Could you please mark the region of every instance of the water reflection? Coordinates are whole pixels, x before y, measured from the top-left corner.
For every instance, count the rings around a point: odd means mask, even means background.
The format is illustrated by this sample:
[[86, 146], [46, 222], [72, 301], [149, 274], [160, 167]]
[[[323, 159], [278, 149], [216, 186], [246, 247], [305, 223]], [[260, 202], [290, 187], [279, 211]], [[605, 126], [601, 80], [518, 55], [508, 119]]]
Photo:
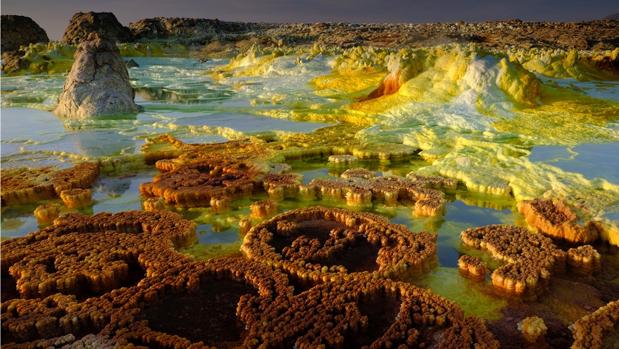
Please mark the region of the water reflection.
[[566, 171], [580, 173], [589, 179], [602, 178], [614, 183], [619, 183], [619, 148], [619, 142], [614, 143], [594, 144], [584, 144], [569, 148], [561, 146], [538, 146], [533, 148], [530, 157], [531, 161], [544, 162], [560, 168]]

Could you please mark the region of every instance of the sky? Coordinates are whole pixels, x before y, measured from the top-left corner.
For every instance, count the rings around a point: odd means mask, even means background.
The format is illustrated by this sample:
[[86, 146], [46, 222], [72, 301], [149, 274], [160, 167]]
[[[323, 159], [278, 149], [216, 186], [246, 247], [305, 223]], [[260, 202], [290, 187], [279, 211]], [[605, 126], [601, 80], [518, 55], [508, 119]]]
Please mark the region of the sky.
[[619, 12], [619, 2], [615, 0], [406, 0], [221, 0], [40, 0], [1, 0], [1, 14], [17, 14], [31, 17], [46, 30], [51, 40], [60, 39], [72, 15], [79, 11], [112, 11], [124, 26], [139, 19], [159, 16], [178, 17], [219, 18], [220, 20], [266, 22], [409, 22], [415, 23], [465, 21], [480, 21], [518, 18], [529, 21], [573, 21], [597, 19]]

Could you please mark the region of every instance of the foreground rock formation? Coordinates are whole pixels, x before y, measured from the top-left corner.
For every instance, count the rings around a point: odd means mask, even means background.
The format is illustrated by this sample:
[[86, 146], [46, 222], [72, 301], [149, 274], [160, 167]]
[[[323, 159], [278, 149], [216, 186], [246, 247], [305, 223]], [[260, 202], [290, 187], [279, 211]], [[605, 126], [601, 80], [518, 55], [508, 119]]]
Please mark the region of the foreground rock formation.
[[[260, 262], [237, 257], [197, 262], [179, 254], [174, 249], [188, 245], [195, 237], [195, 225], [174, 213], [129, 211], [115, 214], [101, 213], [91, 217], [74, 214], [58, 218], [51, 227], [2, 243], [2, 305], [1, 309], [3, 344], [9, 348], [30, 348], [69, 345], [73, 347], [124, 347], [129, 346], [191, 348], [215, 347], [272, 348], [293, 346], [300, 348], [331, 347], [429, 347], [446, 348], [463, 347], [498, 348], [498, 344], [482, 320], [466, 316], [457, 305], [427, 290], [408, 284], [357, 273], [342, 273], [342, 278], [328, 279], [306, 290], [294, 277]], [[322, 214], [336, 216], [350, 224], [365, 224], [364, 220], [378, 219], [370, 215], [335, 209], [321, 209]], [[378, 258], [387, 259], [394, 256], [383, 251]], [[375, 234], [387, 238], [387, 233], [376, 229]]]
[[566, 259], [565, 253], [554, 245], [550, 239], [540, 235], [530, 234], [526, 229], [508, 225], [489, 225], [483, 227], [467, 229], [461, 233], [461, 240], [464, 245], [475, 248], [489, 251], [494, 258], [507, 262], [502, 266], [494, 270], [491, 276], [493, 286], [498, 289], [508, 294], [515, 294], [519, 295], [532, 292], [541, 285], [547, 283], [555, 266], [563, 266]]
[[114, 42], [128, 42], [133, 40], [129, 29], [120, 24], [113, 13], [107, 12], [79, 12], [74, 14], [63, 36], [62, 42], [69, 44], [78, 44], [87, 39], [92, 32], [97, 33], [102, 37]]
[[603, 342], [606, 336], [614, 327], [616, 329], [619, 322], [619, 301], [612, 301], [588, 315], [575, 322], [570, 328], [574, 337], [574, 342], [571, 349], [597, 349], [605, 347], [605, 344], [611, 344]]
[[63, 91], [58, 100], [58, 105], [54, 111], [59, 116], [72, 119], [82, 119], [93, 117], [109, 115], [132, 114], [137, 112], [139, 108], [134, 102], [134, 91], [129, 81], [127, 69], [116, 46], [108, 40], [103, 39], [96, 34], [92, 34], [86, 42], [81, 43], [75, 54], [75, 61], [65, 83]]

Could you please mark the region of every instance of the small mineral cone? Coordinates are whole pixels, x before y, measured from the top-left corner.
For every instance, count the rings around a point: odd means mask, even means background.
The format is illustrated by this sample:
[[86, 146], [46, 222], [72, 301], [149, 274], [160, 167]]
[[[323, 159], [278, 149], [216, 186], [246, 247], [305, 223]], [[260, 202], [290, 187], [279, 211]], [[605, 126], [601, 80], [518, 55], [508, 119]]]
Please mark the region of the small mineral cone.
[[479, 258], [466, 255], [462, 255], [458, 260], [458, 266], [460, 271], [465, 275], [477, 280], [482, 280], [485, 278], [487, 271], [485, 264]]
[[78, 189], [74, 189], [64, 190], [60, 193], [60, 197], [67, 207], [72, 208], [81, 208], [89, 206], [92, 204], [92, 191], [89, 189]]
[[59, 216], [60, 212], [60, 207], [55, 204], [45, 204], [39, 206], [34, 210], [34, 214], [39, 224], [50, 224]]
[[165, 204], [162, 198], [148, 198], [143, 201], [143, 206], [145, 211], [153, 211], [162, 210], [165, 208]]
[[518, 323], [518, 329], [526, 340], [531, 343], [537, 342], [539, 338], [544, 336], [547, 332], [547, 328], [543, 320], [536, 316], [531, 316], [533, 317], [528, 317], [522, 320]]
[[591, 245], [584, 245], [576, 248], [572, 248], [568, 250], [567, 255], [567, 262], [569, 266], [578, 271], [588, 274], [600, 269], [601, 263], [601, 257], [600, 253], [595, 250]]
[[272, 215], [277, 212], [277, 203], [271, 200], [264, 200], [255, 202], [250, 205], [251, 213], [252, 217], [259, 218], [264, 218]]

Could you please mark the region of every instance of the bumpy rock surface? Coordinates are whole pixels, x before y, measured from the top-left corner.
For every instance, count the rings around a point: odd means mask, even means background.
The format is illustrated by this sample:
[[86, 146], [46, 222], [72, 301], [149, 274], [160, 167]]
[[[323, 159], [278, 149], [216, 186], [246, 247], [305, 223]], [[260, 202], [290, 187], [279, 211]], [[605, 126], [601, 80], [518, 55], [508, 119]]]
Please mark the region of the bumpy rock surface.
[[292, 296], [292, 290], [285, 275], [263, 265], [240, 258], [223, 258], [204, 263], [200, 262], [189, 264], [181, 268], [173, 269], [159, 277], [147, 279], [140, 285], [125, 306], [112, 316], [110, 326], [103, 332], [113, 336], [120, 347], [132, 344], [163, 348], [224, 348], [249, 347], [242, 344], [247, 334], [246, 328], [253, 327], [265, 308], [280, 298], [288, 298]]
[[89, 34], [95, 32], [104, 38], [113, 42], [127, 42], [132, 41], [131, 31], [120, 24], [114, 14], [109, 12], [79, 12], [74, 14], [63, 36], [62, 42], [70, 44], [78, 44], [88, 38]]
[[134, 91], [130, 84], [127, 69], [116, 46], [109, 41], [103, 39], [96, 34], [91, 34], [88, 40], [80, 44], [75, 54], [75, 61], [65, 83], [63, 91], [59, 98], [59, 102], [54, 112], [59, 116], [74, 119], [80, 119], [108, 115], [132, 114], [138, 112], [138, 107], [134, 102]]
[[487, 271], [487, 267], [480, 258], [472, 256], [466, 255], [462, 255], [458, 260], [458, 265], [459, 269], [464, 275], [472, 277], [473, 279], [482, 280], [485, 278]]
[[522, 320], [518, 323], [518, 329], [526, 340], [531, 343], [536, 342], [540, 336], [544, 336], [547, 331], [547, 327], [542, 319], [536, 316], [531, 316], [533, 317], [528, 317]]
[[14, 51], [18, 50], [21, 46], [25, 46], [31, 43], [49, 42], [49, 39], [45, 31], [33, 20], [29, 17], [16, 15], [1, 15], [1, 31], [2, 33], [1, 48], [3, 52]]
[[443, 192], [433, 188], [448, 189], [454, 189], [458, 185], [456, 180], [440, 177], [425, 177], [416, 175], [412, 173], [405, 178], [397, 176], [386, 176], [376, 177], [369, 171], [363, 171], [363, 169], [352, 169], [343, 173], [341, 178], [318, 178], [313, 180], [307, 185], [300, 186], [300, 193], [307, 198], [323, 198], [340, 200], [345, 199], [349, 205], [367, 205], [375, 201], [380, 201], [392, 206], [398, 203], [413, 203], [413, 211], [416, 216], [436, 216], [442, 214], [446, 200]]

